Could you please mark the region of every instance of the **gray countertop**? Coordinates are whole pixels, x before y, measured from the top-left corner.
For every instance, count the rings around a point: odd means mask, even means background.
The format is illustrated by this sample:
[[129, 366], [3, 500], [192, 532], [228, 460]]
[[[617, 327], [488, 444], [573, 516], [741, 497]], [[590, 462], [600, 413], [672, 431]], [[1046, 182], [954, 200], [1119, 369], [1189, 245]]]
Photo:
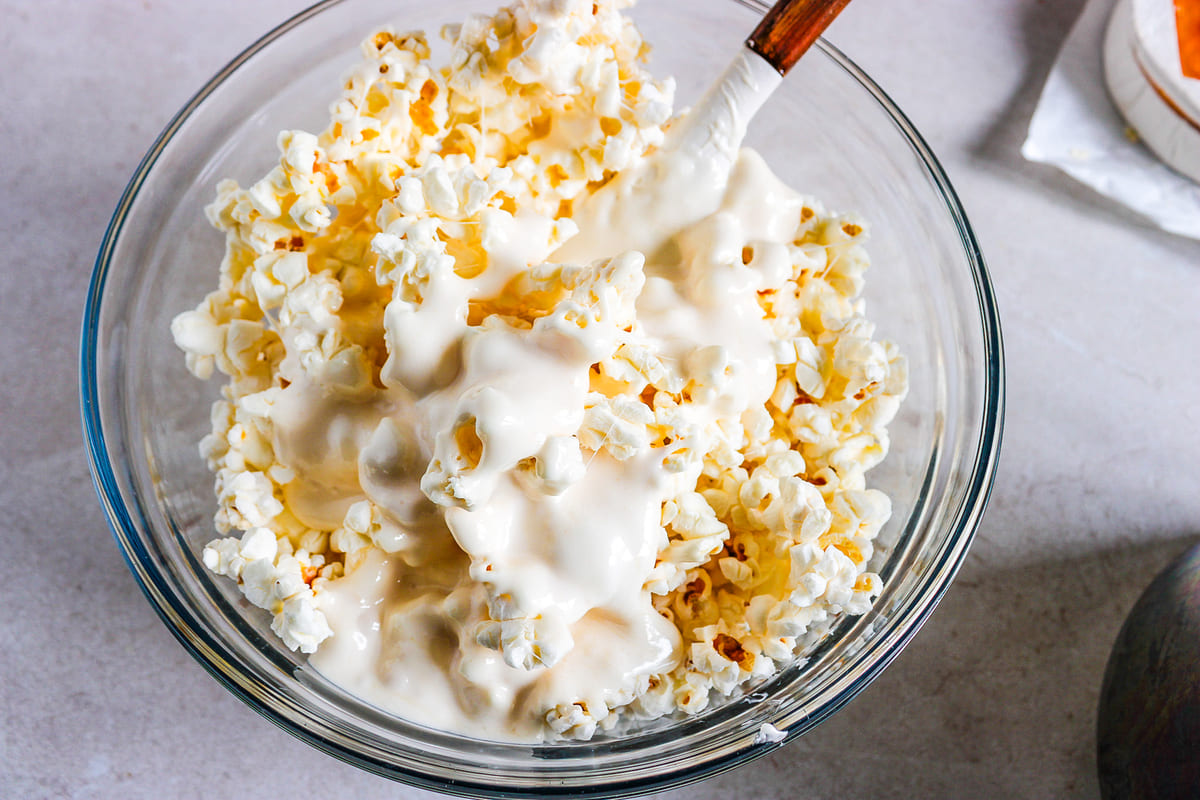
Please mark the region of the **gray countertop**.
[[[1009, 376], [1004, 451], [991, 504], [962, 572], [930, 621], [894, 664], [859, 699], [801, 740], [748, 767], [663, 798], [920, 797], [1096, 797], [1093, 719], [1105, 660], [1124, 615], [1153, 574], [1200, 536], [1200, 243], [1163, 234], [1048, 168], [1024, 163], [1018, 151], [1042, 83], [1081, 0], [927, 0], [919, 4], [856, 0], [835, 25], [830, 37], [882, 84], [928, 138], [962, 197], [990, 265], [1004, 326]], [[0, 350], [0, 485], [5, 557], [0, 564], [0, 798], [120, 798], [293, 796], [434, 797], [341, 764], [271, 726], [221, 687], [177, 644], [141, 595], [108, 531], [88, 473], [77, 412], [78, 327], [91, 266], [110, 213], [140, 157], [175, 110], [216, 70], [272, 25], [305, 5], [304, 0], [173, 2], [161, 0], [0, 0], [0, 144], [0, 232], [6, 245], [0, 298], [6, 343]]]

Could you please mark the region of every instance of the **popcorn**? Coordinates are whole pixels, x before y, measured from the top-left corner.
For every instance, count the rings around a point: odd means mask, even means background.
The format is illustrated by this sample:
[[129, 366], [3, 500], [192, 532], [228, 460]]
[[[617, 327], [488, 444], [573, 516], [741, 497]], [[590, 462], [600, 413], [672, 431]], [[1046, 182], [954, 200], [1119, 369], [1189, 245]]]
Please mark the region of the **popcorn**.
[[274, 496], [272, 482], [261, 472], [246, 471], [235, 476], [229, 483], [228, 490], [233, 496], [232, 506], [250, 526], [265, 526], [283, 510], [283, 506]]
[[322, 556], [312, 557], [303, 552], [298, 555], [284, 554], [277, 559], [279, 549], [275, 534], [267, 527], [249, 529], [240, 540], [231, 537], [211, 541], [203, 550], [203, 562], [211, 570], [239, 581], [243, 593], [251, 603], [273, 614], [272, 629], [288, 647], [307, 653], [315, 652], [320, 643], [332, 633], [324, 614], [315, 607], [312, 592], [304, 577], [304, 570], [324, 565]]
[[589, 714], [590, 710], [580, 703], [572, 703], [557, 705], [546, 714], [546, 723], [553, 732], [564, 738], [585, 740], [593, 737], [597, 728], [597, 720]]
[[683, 675], [682, 679], [675, 688], [673, 700], [678, 709], [688, 715], [697, 715], [706, 709], [709, 704], [713, 680], [711, 676], [695, 671], [688, 671]]
[[476, 630], [476, 641], [483, 646], [500, 652], [507, 664], [512, 667], [531, 671], [535, 666], [554, 667], [574, 644], [568, 625], [558, 614], [545, 613], [534, 618], [524, 617], [512, 617], [496, 620], [486, 620], [480, 623]]
[[372, 544], [379, 527], [374, 507], [369, 501], [364, 500], [353, 504], [348, 509], [342, 526], [329, 534], [329, 547], [336, 552], [352, 554]]
[[560, 495], [569, 487], [580, 480], [586, 471], [578, 436], [551, 436], [531, 460], [531, 477], [536, 481], [538, 490], [550, 495]]
[[795, 386], [809, 397], [818, 400], [824, 397], [826, 384], [824, 374], [827, 362], [826, 353], [807, 337], [799, 337], [791, 341], [795, 351], [793, 362]]
[[594, 451], [603, 449], [619, 460], [626, 460], [647, 449], [650, 443], [647, 428], [654, 420], [654, 415], [642, 402], [623, 396], [611, 398], [593, 392], [588, 398], [582, 426], [579, 431], [579, 438], [582, 445]]
[[[379, 652], [371, 680], [443, 681], [482, 719], [490, 710], [533, 727], [536, 737], [588, 739], [631, 719], [693, 714], [798, 659], [843, 614], [864, 614], [882, 591], [874, 543], [892, 512], [889, 498], [868, 486], [866, 475], [889, 451], [887, 430], [907, 390], [907, 365], [895, 345], [878, 340], [859, 296], [868, 264], [865, 221], [777, 188], [760, 192], [770, 172], [751, 152], [738, 158], [723, 205], [673, 234], [667, 245], [571, 259], [572, 243], [588, 239], [584, 210], [610, 185], [667, 149], [675, 82], [653, 79], [640, 64], [646, 47], [616, 0], [532, 0], [444, 28], [450, 64], [434, 65], [426, 36], [383, 28], [368, 36], [321, 133], [281, 132], [276, 164], [247, 188], [222, 180], [205, 214], [227, 240], [219, 284], [200, 304], [174, 318], [170, 332], [196, 377], [227, 377], [199, 451], [215, 477], [218, 537], [202, 551], [207, 569], [236, 581], [249, 603], [266, 610], [283, 645], [320, 658], [353, 640], [356, 653]], [[583, 664], [611, 670], [582, 688], [561, 676]], [[436, 645], [454, 669], [413, 663]], [[344, 609], [364, 611], [362, 629]]]
[[310, 593], [298, 593], [286, 599], [272, 621], [272, 631], [279, 635], [286, 646], [307, 653], [315, 652], [322, 641], [329, 637], [332, 633], [325, 616], [316, 606]]

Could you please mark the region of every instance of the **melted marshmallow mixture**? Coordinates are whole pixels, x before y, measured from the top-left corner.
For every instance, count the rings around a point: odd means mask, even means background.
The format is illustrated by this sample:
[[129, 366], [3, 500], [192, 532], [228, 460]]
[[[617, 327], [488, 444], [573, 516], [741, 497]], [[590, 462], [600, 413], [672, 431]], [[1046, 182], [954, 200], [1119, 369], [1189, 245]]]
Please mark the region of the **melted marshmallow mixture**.
[[218, 289], [171, 326], [195, 376], [229, 376], [200, 450], [216, 477], [220, 537], [204, 549], [204, 562], [273, 616], [272, 630], [328, 678], [363, 699], [417, 723], [499, 741], [585, 739], [623, 723], [703, 710], [713, 701], [796, 660], [842, 614], [863, 614], [882, 587], [867, 565], [891, 503], [864, 481], [889, 448], [885, 429], [906, 390], [905, 361], [863, 316], [864, 222], [832, 213], [783, 185], [755, 152], [737, 149], [747, 115], [777, 80], [742, 58], [703, 112], [672, 119], [673, 82], [651, 78], [640, 64], [646, 48], [615, 2], [529, 1], [443, 30], [451, 51], [448, 65], [435, 66], [424, 35], [381, 30], [368, 38], [321, 135], [288, 130], [279, 136], [280, 163], [249, 189], [225, 180], [207, 213], [228, 241]]

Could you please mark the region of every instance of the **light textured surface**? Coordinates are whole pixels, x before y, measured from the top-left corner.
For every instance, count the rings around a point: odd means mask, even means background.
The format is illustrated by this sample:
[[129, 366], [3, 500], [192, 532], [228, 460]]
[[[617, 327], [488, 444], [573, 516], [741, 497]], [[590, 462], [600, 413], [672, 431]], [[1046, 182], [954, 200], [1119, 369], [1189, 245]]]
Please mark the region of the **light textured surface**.
[[[1009, 395], [1004, 450], [992, 502], [965, 567], [931, 621], [889, 670], [852, 704], [810, 735], [752, 766], [662, 798], [919, 797], [1095, 797], [1094, 709], [1106, 656], [1126, 611], [1154, 573], [1200, 536], [1200, 314], [1200, 244], [1160, 233], [1048, 168], [1024, 163], [1017, 153], [1041, 85], [1080, 0], [930, 0], [919, 4], [855, 0], [830, 36], [883, 85], [926, 136], [961, 194], [992, 269], [1006, 337]], [[116, 798], [293, 796], [434, 797], [343, 766], [274, 728], [220, 687], [175, 642], [141, 595], [111, 539], [91, 486], [78, 425], [76, 378], [79, 322], [91, 264], [118, 196], [141, 155], [173, 112], [223, 63], [304, 2], [0, 0], [0, 148], [0, 238], [5, 244], [0, 295], [5, 345], [0, 351], [0, 486], [5, 556], [0, 566], [0, 798]]]

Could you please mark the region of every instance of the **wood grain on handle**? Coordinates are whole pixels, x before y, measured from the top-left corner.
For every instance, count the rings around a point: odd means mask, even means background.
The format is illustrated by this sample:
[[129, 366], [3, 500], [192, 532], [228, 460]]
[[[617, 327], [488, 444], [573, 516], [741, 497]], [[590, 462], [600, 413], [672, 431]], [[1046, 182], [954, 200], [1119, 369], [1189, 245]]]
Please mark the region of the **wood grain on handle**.
[[796, 62], [809, 48], [850, 0], [779, 0], [768, 12], [746, 42], [749, 47], [774, 67], [782, 74], [786, 74]]

